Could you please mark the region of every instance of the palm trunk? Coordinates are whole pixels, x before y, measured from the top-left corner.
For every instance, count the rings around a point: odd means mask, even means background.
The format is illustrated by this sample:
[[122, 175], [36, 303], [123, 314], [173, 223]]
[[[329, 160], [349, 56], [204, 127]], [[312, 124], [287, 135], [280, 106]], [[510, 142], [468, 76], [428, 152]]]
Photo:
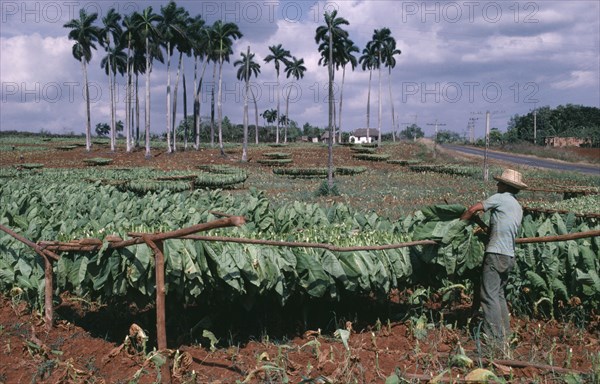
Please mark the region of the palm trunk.
[[150, 76], [151, 68], [149, 46], [149, 40], [146, 36], [146, 78], [145, 101], [145, 158], [148, 159], [151, 157], [150, 144]]
[[345, 78], [345, 64], [343, 67], [342, 78], [342, 82], [340, 90], [340, 98], [338, 116], [338, 122], [339, 120], [338, 127], [339, 132], [338, 137], [338, 142], [341, 143], [342, 141], [342, 112], [343, 94], [343, 90]]
[[381, 89], [381, 53], [379, 53], [379, 58], [378, 79], [378, 89], [379, 87], [378, 94], [378, 146], [381, 146], [381, 128], [382, 110]]
[[257, 107], [257, 103], [256, 98], [251, 88], [250, 90], [251, 92], [253, 97], [253, 101], [255, 108], [255, 144], [259, 144], [259, 137], [258, 116], [259, 116]]
[[367, 127], [366, 126], [367, 132], [367, 142], [370, 142], [370, 131], [369, 133], [370, 125], [370, 95], [371, 91], [372, 75], [372, 69], [370, 69], [369, 79], [368, 88], [367, 109], [366, 117], [366, 121]]
[[[249, 66], [250, 60], [246, 60], [246, 76], [245, 87], [243, 119], [244, 130], [243, 135], [243, 142], [242, 161], [245, 162], [247, 161], [248, 131], [248, 94], [250, 75], [249, 70]], [[250, 46], [247, 47], [247, 58], [251, 57], [250, 56]]]
[[333, 48], [332, 32], [330, 28], [329, 35], [329, 52], [328, 69], [329, 87], [328, 94], [329, 98], [328, 102], [329, 110], [328, 117], [329, 131], [328, 154], [328, 191], [332, 193], [333, 187], [333, 64], [333, 59], [332, 46]]
[[217, 103], [218, 123], [217, 121], [218, 127], [218, 136], [220, 152], [221, 156], [225, 157], [224, 147], [222, 133], [222, 99], [221, 101], [222, 93], [222, 71], [223, 59], [221, 56], [219, 59], [219, 71], [218, 90]]
[[392, 124], [393, 140], [395, 143], [395, 136], [396, 128], [395, 115], [393, 99], [392, 95], [391, 78], [391, 67], [388, 67], [389, 70], [388, 75], [388, 80], [390, 99], [392, 118]]
[[184, 124], [184, 150], [187, 150], [188, 142], [188, 130], [187, 109], [187, 89], [186, 84], [185, 73], [183, 73], [183, 79], [182, 77], [183, 85], [183, 106], [184, 120], [183, 118]]
[[215, 61], [213, 69], [213, 82], [211, 92], [211, 112], [210, 133], [210, 141], [211, 147], [214, 147], [214, 106], [215, 102], [214, 91], [216, 79], [216, 76], [217, 62]]
[[277, 107], [276, 126], [276, 142], [278, 145], [279, 141], [279, 127], [280, 107], [280, 101], [279, 82], [279, 70], [277, 70], [277, 82], [276, 86], [277, 98]]
[[127, 79], [126, 92], [126, 99], [125, 103], [126, 109], [126, 121], [125, 125], [126, 135], [126, 151], [127, 153], [131, 152], [131, 118], [131, 80], [132, 82], [131, 73], [131, 67], [130, 61], [131, 57], [130, 43], [132, 42], [128, 39], [127, 64], [127, 68], [126, 75]]
[[284, 143], [287, 143], [287, 135], [289, 123], [289, 114], [288, 116], [289, 110], [289, 98], [291, 90], [291, 86], [288, 90], [288, 93], [286, 99], [286, 111], [285, 116], [286, 116], [284, 132]]
[[[109, 68], [110, 93], [111, 103], [111, 152], [115, 152], [116, 148], [116, 105], [115, 98], [116, 74], [112, 72], [112, 68]], [[110, 60], [109, 63], [110, 66]]]
[[194, 138], [194, 149], [197, 150], [199, 149], [199, 130], [197, 126], [198, 120], [198, 115], [199, 101], [196, 92], [197, 87], [198, 83], [197, 77], [198, 57], [194, 52], [194, 68], [193, 93], [194, 97], [193, 106], [193, 116]]
[[197, 89], [195, 92], [195, 114], [194, 122], [196, 138], [195, 141], [195, 149], [198, 150], [200, 149], [200, 141], [201, 119], [201, 90], [203, 82], [203, 78], [208, 61], [209, 60], [205, 60], [203, 66], [202, 72], [200, 78]]
[[136, 80], [135, 91], [136, 101], [135, 105], [136, 113], [136, 122], [135, 120], [136, 127], [136, 131], [135, 148], [139, 147], [140, 137], [140, 110], [139, 89], [139, 76], [136, 72]]
[[167, 78], [166, 101], [166, 119], [167, 127], [166, 125], [167, 143], [167, 153], [172, 153], [171, 140], [171, 115], [170, 111], [171, 105], [171, 86], [170, 65], [170, 61], [171, 57], [170, 50], [170, 42], [167, 42]]
[[176, 116], [177, 106], [178, 88], [179, 80], [183, 64], [182, 61], [182, 57], [183, 53], [181, 51], [180, 53], [178, 67], [178, 73], [177, 71], [176, 81], [173, 94], [173, 106], [172, 119], [173, 141], [173, 151], [176, 152]]
[[86, 63], [85, 58], [81, 57], [82, 67], [84, 75], [85, 88], [86, 110], [87, 115], [86, 126], [86, 151], [89, 152], [91, 151], [91, 112], [90, 107], [89, 88], [87, 71], [87, 67]]

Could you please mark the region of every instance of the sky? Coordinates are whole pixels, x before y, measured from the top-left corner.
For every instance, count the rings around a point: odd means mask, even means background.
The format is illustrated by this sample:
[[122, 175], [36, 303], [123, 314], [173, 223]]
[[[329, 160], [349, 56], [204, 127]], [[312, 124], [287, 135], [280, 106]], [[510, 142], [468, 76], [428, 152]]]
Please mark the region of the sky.
[[[370, 91], [370, 128], [381, 128], [383, 132], [398, 131], [415, 122], [429, 137], [438, 127], [471, 137], [469, 126], [471, 120], [474, 138], [485, 136], [486, 112], [490, 112], [490, 126], [505, 132], [511, 117], [526, 114], [539, 107], [572, 104], [600, 107], [600, 2], [596, 0], [544, 1], [402, 1], [396, 0], [338, 1], [213, 1], [181, 0], [176, 2], [193, 16], [200, 15], [210, 24], [219, 19], [237, 24], [244, 36], [234, 42], [233, 53], [223, 69], [223, 114], [234, 123], [243, 123], [243, 84], [236, 79], [234, 63], [249, 46], [261, 68], [259, 76], [251, 81], [256, 93], [259, 113], [277, 106], [275, 64], [264, 62], [271, 46], [280, 44], [295, 57], [304, 59], [307, 70], [301, 80], [286, 77], [282, 68], [280, 75], [280, 113], [285, 114], [285, 97], [291, 89], [288, 116], [302, 126], [306, 123], [323, 128], [328, 125], [327, 68], [318, 64], [320, 56], [314, 37], [316, 28], [324, 24], [323, 14], [334, 10], [350, 23], [345, 28], [361, 52], [378, 28], [389, 28], [400, 52], [391, 73], [384, 67], [381, 72], [347, 68], [342, 89], [342, 71], [336, 72], [336, 102], [343, 95], [341, 130], [345, 132], [367, 127], [367, 109]], [[86, 118], [82, 66], [72, 55], [73, 41], [68, 40], [65, 23], [79, 15], [79, 9], [98, 13], [98, 27], [111, 6], [124, 16], [151, 6], [156, 13], [167, 1], [4, 1], [0, 2], [0, 130], [59, 133], [84, 133]], [[110, 96], [107, 77], [99, 64], [106, 51], [98, 44], [88, 68], [92, 127], [110, 121]], [[151, 131], [159, 134], [166, 130], [166, 65], [155, 61], [151, 75]], [[124, 121], [125, 78], [118, 76], [117, 119]], [[201, 115], [207, 115], [212, 77], [212, 64], [206, 71]], [[184, 59], [184, 69], [189, 91], [193, 80], [193, 59]], [[177, 122], [183, 118], [182, 83], [179, 84]], [[140, 84], [143, 117], [145, 79], [141, 77]], [[250, 102], [250, 122], [254, 121], [254, 108]], [[170, 76], [175, 83], [176, 68], [173, 64]], [[188, 111], [192, 110], [190, 94]]]

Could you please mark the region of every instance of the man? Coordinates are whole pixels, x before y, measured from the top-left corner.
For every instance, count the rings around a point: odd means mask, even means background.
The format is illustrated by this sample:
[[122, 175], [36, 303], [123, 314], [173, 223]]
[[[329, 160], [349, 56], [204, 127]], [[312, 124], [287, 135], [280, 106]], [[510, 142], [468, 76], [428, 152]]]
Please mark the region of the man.
[[489, 234], [489, 241], [486, 246], [483, 265], [482, 283], [480, 291], [481, 297], [481, 306], [484, 317], [483, 332], [494, 345], [501, 348], [505, 346], [506, 338], [510, 333], [509, 315], [504, 292], [506, 286], [509, 273], [515, 264], [515, 241], [522, 219], [522, 208], [516, 198], [516, 193], [528, 187], [522, 180], [521, 173], [507, 168], [501, 175], [493, 178], [497, 181], [497, 193], [482, 202], [479, 202], [467, 209], [460, 219], [467, 220], [480, 211], [491, 211], [490, 223], [489, 228], [483, 228]]

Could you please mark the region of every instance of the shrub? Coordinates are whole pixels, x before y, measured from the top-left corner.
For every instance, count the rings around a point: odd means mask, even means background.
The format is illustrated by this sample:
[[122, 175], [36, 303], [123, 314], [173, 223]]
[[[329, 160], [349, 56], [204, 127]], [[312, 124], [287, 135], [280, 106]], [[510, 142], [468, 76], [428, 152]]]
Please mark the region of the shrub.
[[290, 153], [280, 152], [272, 152], [270, 153], [266, 153], [262, 156], [272, 159], [287, 159], [291, 157], [291, 155]]
[[292, 162], [292, 159], [258, 159], [257, 162], [264, 165], [274, 166], [279, 165], [283, 165], [288, 164]]
[[99, 158], [94, 158], [86, 159], [82, 160], [87, 164], [93, 166], [100, 166], [107, 165], [111, 163], [112, 163], [113, 159], [108, 158], [104, 158], [98, 157]]
[[353, 157], [359, 160], [374, 161], [385, 161], [389, 159], [390, 155], [386, 154], [376, 154], [361, 153], [353, 155]]

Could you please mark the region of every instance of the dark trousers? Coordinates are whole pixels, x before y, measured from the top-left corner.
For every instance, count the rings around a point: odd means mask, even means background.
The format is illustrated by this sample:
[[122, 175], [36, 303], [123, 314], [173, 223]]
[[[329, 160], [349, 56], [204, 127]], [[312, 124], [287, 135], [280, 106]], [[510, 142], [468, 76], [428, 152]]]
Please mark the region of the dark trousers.
[[504, 292], [507, 282], [509, 273], [515, 265], [515, 261], [514, 257], [493, 253], [486, 253], [484, 257], [482, 280], [480, 293], [481, 295], [481, 307], [484, 317], [483, 331], [487, 337], [500, 346], [504, 344], [508, 335], [510, 334], [510, 328], [509, 313]]

